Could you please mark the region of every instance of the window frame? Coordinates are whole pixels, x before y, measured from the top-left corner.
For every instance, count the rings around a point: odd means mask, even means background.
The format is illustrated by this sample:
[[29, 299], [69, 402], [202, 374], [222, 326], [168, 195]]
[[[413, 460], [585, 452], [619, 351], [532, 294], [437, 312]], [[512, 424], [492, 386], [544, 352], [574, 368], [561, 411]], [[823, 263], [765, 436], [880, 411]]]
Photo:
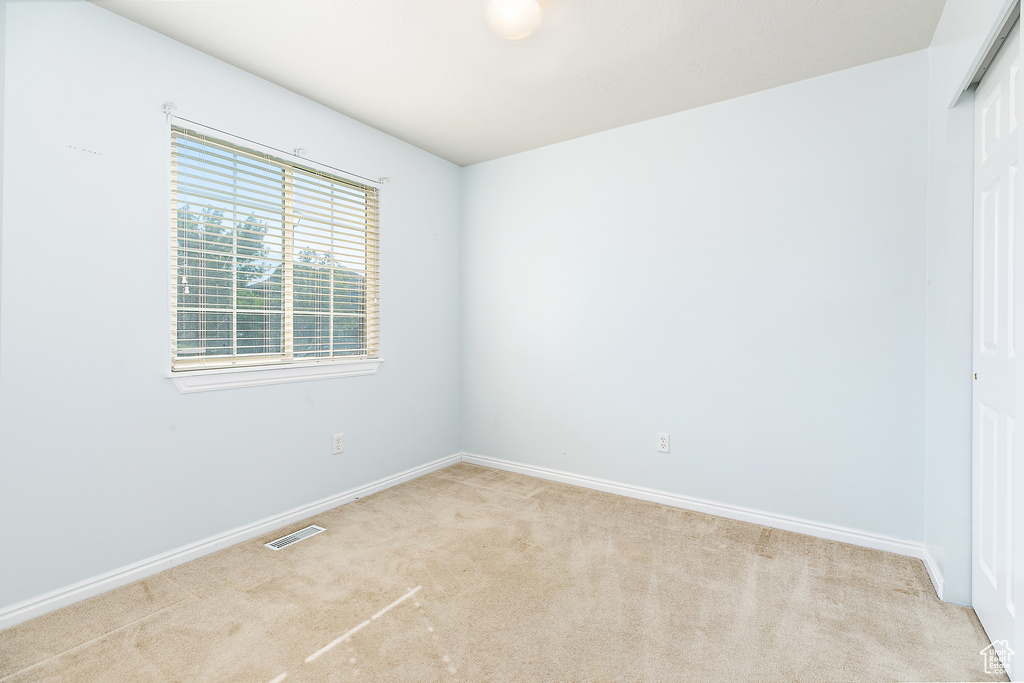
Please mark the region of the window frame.
[[[375, 374], [383, 360], [380, 353], [379, 256], [379, 189], [319, 168], [305, 160], [301, 163], [290, 161], [248, 145], [258, 145], [247, 140], [245, 146], [223, 138], [232, 136], [222, 131], [210, 133], [190, 121], [188, 126], [174, 124], [169, 127], [168, 144], [169, 169], [168, 200], [170, 223], [169, 303], [170, 343], [168, 347], [168, 370], [166, 374], [181, 393], [186, 393], [352, 376]], [[281, 278], [281, 353], [258, 360], [240, 355], [223, 356], [221, 361], [196, 362], [194, 367], [188, 367], [189, 361], [176, 356], [178, 331], [179, 221], [178, 209], [176, 136], [184, 134], [267, 161], [282, 169]], [[365, 190], [368, 204], [372, 195], [373, 219], [366, 219], [366, 244], [363, 250], [366, 266], [364, 318], [366, 354], [295, 358], [294, 266], [296, 227], [299, 221], [292, 205], [296, 171]], [[341, 317], [331, 293], [329, 310], [312, 313], [332, 318]], [[239, 330], [236, 323], [232, 327], [232, 347], [236, 348]], [[238, 303], [232, 299], [230, 311], [236, 319]], [[337, 265], [328, 270], [333, 281]], [[330, 335], [330, 354], [336, 352]]]

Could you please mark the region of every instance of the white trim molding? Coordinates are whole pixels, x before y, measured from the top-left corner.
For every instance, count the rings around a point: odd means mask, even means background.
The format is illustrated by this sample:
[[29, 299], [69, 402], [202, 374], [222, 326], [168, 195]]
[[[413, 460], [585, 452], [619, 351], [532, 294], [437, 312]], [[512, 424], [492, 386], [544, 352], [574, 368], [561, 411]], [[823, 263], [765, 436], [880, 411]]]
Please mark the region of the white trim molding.
[[926, 545], [922, 544], [922, 552], [920, 556], [935, 590], [936, 594], [941, 601], [943, 599], [944, 584], [944, 578], [938, 564], [929, 550]]
[[306, 364], [287, 365], [276, 367], [267, 366], [184, 371], [167, 374], [181, 393], [193, 393], [206, 391], [324, 379], [375, 374], [383, 361], [382, 359], [358, 359]]
[[942, 598], [943, 579], [936, 564], [923, 543], [905, 540], [834, 525], [686, 496], [584, 476], [547, 468], [473, 454], [463, 452], [462, 462], [512, 472], [675, 507], [855, 545], [894, 553], [922, 560], [939, 598]]
[[229, 531], [79, 582], [37, 597], [0, 609], [0, 631], [35, 617], [142, 579], [208, 554], [292, 524], [334, 508], [460, 462], [461, 454], [455, 454], [287, 511]]

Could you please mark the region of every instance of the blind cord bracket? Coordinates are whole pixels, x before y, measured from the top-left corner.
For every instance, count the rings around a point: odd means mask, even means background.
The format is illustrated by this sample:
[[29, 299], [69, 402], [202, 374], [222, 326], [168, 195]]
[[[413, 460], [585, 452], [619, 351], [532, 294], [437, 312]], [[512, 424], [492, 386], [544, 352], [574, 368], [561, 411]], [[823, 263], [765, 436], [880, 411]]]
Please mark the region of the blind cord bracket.
[[168, 101], [162, 104], [162, 110], [166, 117], [169, 124], [173, 116], [173, 112], [177, 109], [177, 105], [173, 101]]

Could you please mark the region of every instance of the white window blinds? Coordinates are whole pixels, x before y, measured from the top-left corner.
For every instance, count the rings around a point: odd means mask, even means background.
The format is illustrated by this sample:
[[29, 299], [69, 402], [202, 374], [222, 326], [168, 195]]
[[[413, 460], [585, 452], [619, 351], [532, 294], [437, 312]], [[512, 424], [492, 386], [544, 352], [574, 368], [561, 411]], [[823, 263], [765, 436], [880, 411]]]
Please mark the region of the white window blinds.
[[331, 362], [343, 358], [379, 358], [378, 319], [378, 190], [173, 125], [171, 183], [172, 371]]

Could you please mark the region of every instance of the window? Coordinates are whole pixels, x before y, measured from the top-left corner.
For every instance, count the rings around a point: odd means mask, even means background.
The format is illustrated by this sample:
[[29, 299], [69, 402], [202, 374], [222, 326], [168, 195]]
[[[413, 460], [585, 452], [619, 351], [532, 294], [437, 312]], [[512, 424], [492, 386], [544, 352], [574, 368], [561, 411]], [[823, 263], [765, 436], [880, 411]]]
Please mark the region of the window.
[[172, 296], [171, 375], [198, 370], [309, 366], [378, 358], [378, 191], [379, 190], [173, 125], [171, 191]]

